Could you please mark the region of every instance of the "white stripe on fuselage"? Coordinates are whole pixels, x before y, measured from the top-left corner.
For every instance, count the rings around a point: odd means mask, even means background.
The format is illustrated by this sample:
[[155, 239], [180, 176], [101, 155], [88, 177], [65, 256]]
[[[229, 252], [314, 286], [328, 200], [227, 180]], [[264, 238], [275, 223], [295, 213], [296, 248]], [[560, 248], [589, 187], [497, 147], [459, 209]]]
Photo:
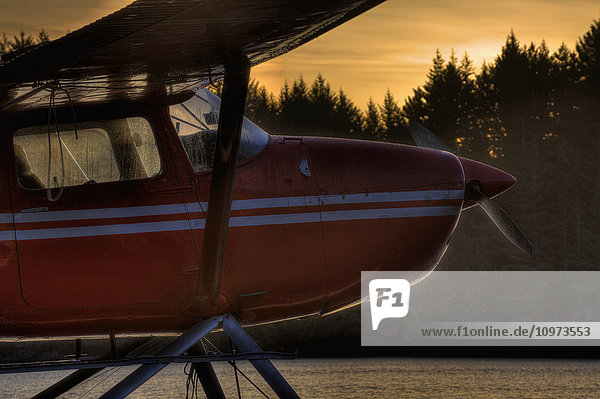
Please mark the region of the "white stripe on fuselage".
[[[461, 206], [438, 206], [434, 207], [396, 208], [352, 210], [319, 212], [231, 217], [229, 227], [244, 227], [289, 224], [326, 222], [374, 219], [385, 219], [436, 216], [456, 215], [461, 211]], [[17, 230], [16, 235], [19, 241], [29, 240], [67, 238], [114, 235], [147, 233], [177, 231], [190, 229], [203, 229], [205, 225], [205, 219], [194, 219], [192, 220], [183, 220], [93, 226], [22, 230]]]
[[[286, 207], [311, 206], [322, 204], [327, 205], [335, 205], [361, 203], [396, 202], [431, 200], [458, 199], [463, 199], [464, 194], [464, 190], [428, 190], [422, 191], [386, 192], [336, 195], [309, 196], [268, 198], [241, 200], [236, 200], [232, 202], [232, 210], [241, 210]], [[207, 208], [207, 202], [201, 203], [203, 209]]]
[[110, 208], [55, 211], [16, 213], [14, 215], [16, 223], [50, 222], [55, 221], [85, 220], [133, 217], [185, 214], [187, 205], [188, 209], [187, 212], [201, 212], [200, 203], [191, 203], [187, 204], [175, 204], [132, 207]]
[[[395, 202], [429, 200], [463, 199], [464, 190], [428, 190], [426, 191], [412, 191], [356, 194], [313, 196], [282, 197], [236, 200], [232, 202], [232, 210], [242, 210], [274, 208], [326, 205], [386, 202]], [[60, 221], [95, 219], [103, 219], [133, 217], [169, 215], [201, 212], [207, 209], [207, 202], [194, 203], [128, 207], [74, 210], [14, 213], [15, 223], [26, 223]], [[0, 214], [0, 223], [12, 223], [12, 214]]]
[[[231, 216], [229, 226], [236, 227], [342, 221], [372, 219], [383, 219], [455, 215], [460, 214], [461, 206], [441, 206], [347, 210], [245, 216]], [[243, 210], [324, 205], [442, 200], [463, 198], [463, 190], [429, 190], [417, 191], [315, 196], [265, 198], [232, 201], [232, 210]], [[162, 232], [204, 228], [205, 219], [184, 219], [171, 221], [126, 223], [108, 225], [17, 230], [16, 234], [17, 240], [26, 240], [81, 237]], [[132, 217], [170, 215], [201, 212], [206, 207], [206, 203], [188, 203], [148, 206], [23, 213], [14, 213], [15, 222], [22, 226], [27, 223], [42, 222], [103, 219]], [[0, 241], [14, 240], [14, 231], [0, 231]], [[2, 214], [0, 217], [6, 219], [8, 223], [12, 222], [13, 214]]]

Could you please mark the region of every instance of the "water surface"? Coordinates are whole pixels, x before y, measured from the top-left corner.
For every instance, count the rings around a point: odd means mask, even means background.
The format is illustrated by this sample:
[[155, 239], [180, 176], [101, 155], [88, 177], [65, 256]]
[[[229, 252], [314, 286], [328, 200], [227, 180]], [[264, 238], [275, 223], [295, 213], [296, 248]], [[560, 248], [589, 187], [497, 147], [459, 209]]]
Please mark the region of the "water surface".
[[[274, 362], [302, 398], [525, 398], [583, 398], [600, 397], [600, 360], [552, 360], [397, 358], [369, 358], [365, 359], [308, 359], [282, 360]], [[186, 378], [183, 365], [170, 365], [129, 397], [138, 399], [147, 398], [186, 398]], [[18, 375], [0, 375], [0, 398], [27, 398], [42, 390], [69, 372], [44, 372]], [[67, 398], [96, 398], [136, 367], [124, 367], [106, 370], [62, 397]], [[214, 365], [227, 397], [236, 398], [237, 394], [233, 370], [227, 363]], [[272, 398], [276, 397], [248, 362], [239, 362], [239, 368]], [[244, 378], [240, 376], [240, 384], [243, 398], [264, 398]]]

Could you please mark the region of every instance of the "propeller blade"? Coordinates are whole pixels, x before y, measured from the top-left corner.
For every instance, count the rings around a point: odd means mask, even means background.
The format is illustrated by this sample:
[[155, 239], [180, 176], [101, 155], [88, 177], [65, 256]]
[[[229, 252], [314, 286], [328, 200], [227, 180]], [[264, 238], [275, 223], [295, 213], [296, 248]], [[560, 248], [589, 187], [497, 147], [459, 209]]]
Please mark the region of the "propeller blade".
[[451, 152], [449, 148], [432, 132], [420, 123], [415, 121], [410, 121], [408, 127], [409, 131], [415, 142], [419, 147], [429, 148], [449, 152]]
[[477, 185], [471, 185], [467, 191], [466, 199], [474, 200], [486, 213], [498, 228], [515, 246], [528, 255], [532, 256], [533, 252], [533, 248], [532, 245], [525, 235], [516, 224], [502, 208], [481, 192]]

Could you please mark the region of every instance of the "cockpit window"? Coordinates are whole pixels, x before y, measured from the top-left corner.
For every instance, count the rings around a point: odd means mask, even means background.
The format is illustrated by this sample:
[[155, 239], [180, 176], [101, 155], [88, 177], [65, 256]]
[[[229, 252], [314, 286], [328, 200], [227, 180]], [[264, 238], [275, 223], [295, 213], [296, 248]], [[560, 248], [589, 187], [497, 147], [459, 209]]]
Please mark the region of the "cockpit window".
[[148, 121], [140, 116], [122, 119], [82, 122], [77, 125], [77, 137], [73, 124], [62, 124], [58, 126], [59, 136], [56, 126], [51, 125], [50, 134], [47, 125], [20, 129], [14, 134], [13, 141], [16, 166], [19, 183], [23, 188], [30, 189], [54, 188], [115, 181], [146, 178], [158, 175], [161, 170], [161, 163], [154, 135]]
[[[189, 100], [184, 103], [171, 106], [170, 111], [171, 118], [185, 149], [195, 172], [209, 171], [213, 165], [219, 116], [220, 99], [208, 90], [202, 88]], [[241, 161], [250, 159], [260, 153], [267, 146], [269, 135], [245, 117], [242, 128], [242, 133], [238, 160]]]

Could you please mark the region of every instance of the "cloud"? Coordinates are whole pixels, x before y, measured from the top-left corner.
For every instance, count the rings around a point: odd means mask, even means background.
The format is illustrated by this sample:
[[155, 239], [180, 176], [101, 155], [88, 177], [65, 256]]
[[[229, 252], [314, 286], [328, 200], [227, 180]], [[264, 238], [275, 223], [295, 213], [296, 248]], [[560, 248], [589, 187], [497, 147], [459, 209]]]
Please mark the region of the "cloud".
[[[370, 95], [379, 99], [389, 87], [398, 99], [412, 94], [412, 89], [423, 83], [437, 47], [447, 59], [452, 48], [461, 57], [466, 50], [478, 66], [484, 59], [492, 61], [512, 28], [522, 43], [539, 42], [545, 38], [552, 51], [563, 41], [572, 48], [576, 40], [588, 29], [592, 21], [600, 16], [600, 7], [597, 0], [578, 0], [567, 2], [560, 0], [419, 0], [389, 0], [355, 19], [290, 53], [255, 68], [252, 74], [271, 90], [277, 92], [285, 80], [292, 81], [302, 73], [309, 81], [320, 71], [336, 89], [341, 86], [359, 104], [365, 104]], [[100, 18], [129, 4], [131, 0], [2, 0], [2, 10], [0, 14], [0, 31], [16, 35], [21, 29], [33, 34], [43, 27], [55, 38]]]
[[296, 50], [257, 68], [253, 73], [259, 80], [264, 81], [269, 89], [278, 90], [284, 79], [291, 81], [301, 73], [308, 79], [320, 71], [335, 87], [342, 86], [359, 105], [367, 102], [370, 95], [376, 98], [382, 97], [388, 87], [400, 99], [412, 93], [412, 89], [423, 83], [437, 47], [447, 59], [453, 48], [460, 58], [466, 50], [478, 66], [483, 60], [492, 61], [500, 50], [509, 32], [512, 28], [522, 43], [540, 43], [544, 38], [553, 51], [564, 41], [572, 48], [577, 38], [587, 30], [600, 11], [597, 1], [578, 0], [573, 2], [564, 2], [559, 0], [451, 1], [426, 0], [422, 1], [391, 0]]
[[115, 11], [132, 2], [132, 0], [43, 0], [2, 0], [2, 11], [0, 15], [0, 30], [10, 35], [16, 34], [22, 30], [32, 34], [43, 28], [54, 38], [62, 36], [69, 30], [75, 30], [108, 14]]

